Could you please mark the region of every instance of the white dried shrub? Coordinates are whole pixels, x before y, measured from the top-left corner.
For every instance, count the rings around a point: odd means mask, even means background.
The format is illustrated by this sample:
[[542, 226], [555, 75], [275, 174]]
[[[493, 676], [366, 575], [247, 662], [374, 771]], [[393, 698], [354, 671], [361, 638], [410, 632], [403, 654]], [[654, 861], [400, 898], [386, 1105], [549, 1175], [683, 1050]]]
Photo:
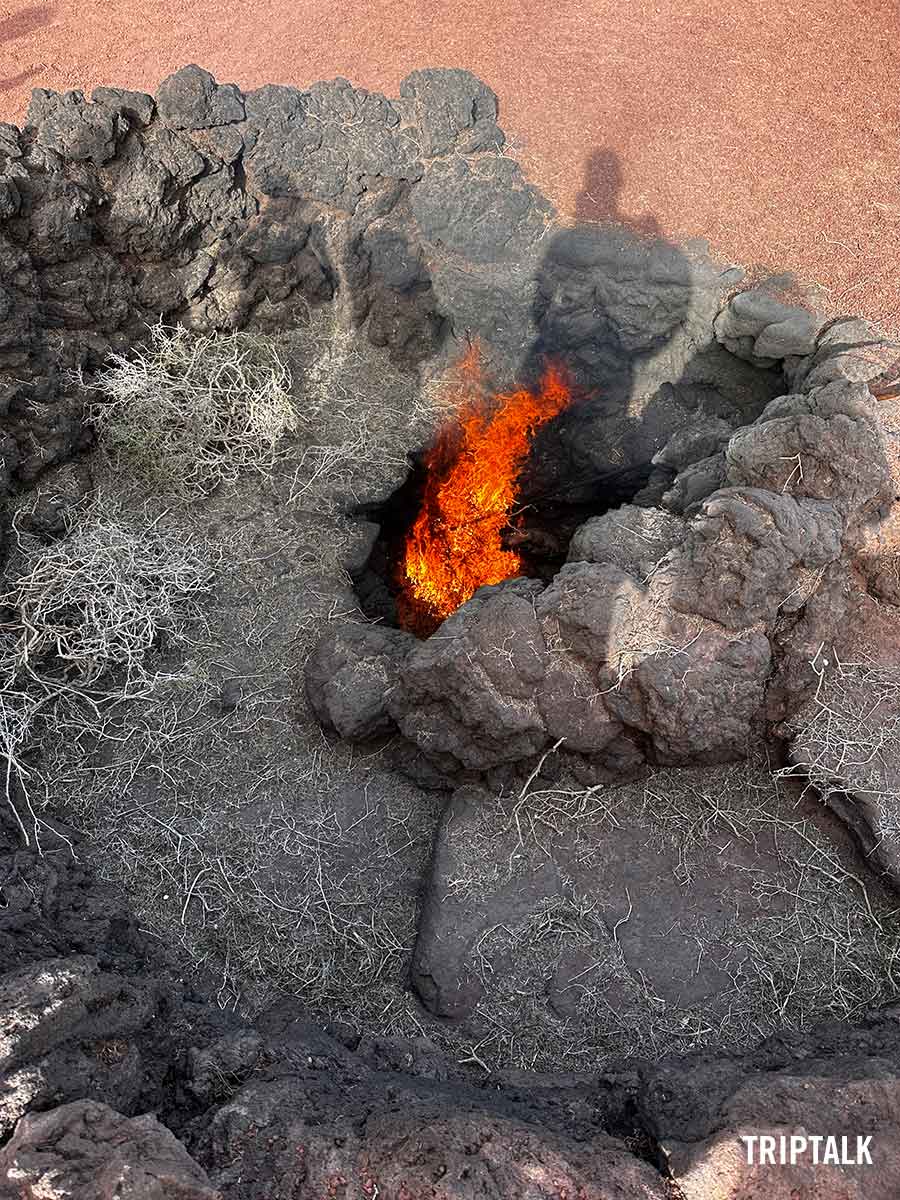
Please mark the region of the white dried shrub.
[[180, 525], [125, 510], [109, 500], [98, 500], [68, 516], [67, 535], [48, 545], [30, 546], [14, 560], [12, 575], [0, 600], [3, 613], [3, 665], [7, 674], [51, 690], [62, 680], [77, 686], [93, 684], [114, 671], [120, 672], [125, 686], [144, 671], [144, 657], [164, 633], [176, 641], [187, 619], [195, 613], [197, 597], [210, 588], [215, 565], [213, 551], [201, 540]]
[[207, 495], [220, 484], [234, 482], [242, 471], [268, 472], [280, 456], [286, 436], [297, 429], [297, 416], [290, 397], [291, 376], [271, 337], [240, 332], [198, 334], [183, 327], [151, 326], [149, 341], [128, 355], [113, 354], [91, 382], [79, 377], [80, 385], [105, 397], [89, 407], [89, 417], [102, 444], [124, 469], [180, 497]]

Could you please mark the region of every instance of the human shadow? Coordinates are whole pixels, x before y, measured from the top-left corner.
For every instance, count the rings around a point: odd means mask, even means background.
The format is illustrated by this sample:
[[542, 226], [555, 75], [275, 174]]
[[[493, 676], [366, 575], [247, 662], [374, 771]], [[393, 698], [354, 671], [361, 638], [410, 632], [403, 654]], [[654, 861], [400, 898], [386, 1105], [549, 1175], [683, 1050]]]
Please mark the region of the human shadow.
[[[547, 577], [558, 567], [572, 533], [587, 518], [636, 498], [647, 504], [660, 497], [673, 474], [654, 466], [652, 459], [676, 430], [683, 414], [672, 401], [667, 374], [678, 375], [685, 324], [692, 307], [695, 279], [687, 253], [664, 237], [654, 216], [633, 217], [622, 210], [623, 171], [616, 152], [602, 147], [589, 156], [576, 206], [576, 223], [554, 233], [538, 267], [532, 314], [535, 333], [518, 373], [529, 388], [536, 388], [549, 363], [562, 367], [577, 398], [564, 414], [540, 430], [519, 483], [519, 515], [507, 538], [520, 547], [531, 573]], [[671, 365], [665, 359], [671, 347]]]
[[624, 186], [624, 178], [619, 155], [611, 149], [600, 147], [591, 152], [585, 164], [582, 187], [576, 199], [574, 215], [578, 224], [595, 223], [624, 226], [640, 236], [662, 238], [663, 231], [654, 214], [649, 213], [636, 217], [623, 211], [621, 207], [621, 196]]

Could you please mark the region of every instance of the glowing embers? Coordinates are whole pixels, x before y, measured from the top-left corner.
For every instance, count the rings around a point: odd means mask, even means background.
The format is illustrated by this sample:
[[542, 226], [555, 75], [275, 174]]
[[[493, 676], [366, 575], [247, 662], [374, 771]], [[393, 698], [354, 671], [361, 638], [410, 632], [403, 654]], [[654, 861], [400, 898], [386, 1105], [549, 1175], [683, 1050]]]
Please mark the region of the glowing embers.
[[485, 385], [477, 350], [471, 349], [459, 366], [459, 400], [455, 417], [440, 432], [433, 448], [424, 456], [425, 480], [421, 506], [407, 535], [398, 567], [397, 613], [400, 626], [425, 636], [471, 597], [479, 587], [523, 574], [523, 559], [510, 543], [515, 540], [517, 481], [528, 456], [535, 432], [571, 405], [574, 394], [561, 369], [549, 364], [536, 390], [524, 389], [506, 394], [491, 395]]

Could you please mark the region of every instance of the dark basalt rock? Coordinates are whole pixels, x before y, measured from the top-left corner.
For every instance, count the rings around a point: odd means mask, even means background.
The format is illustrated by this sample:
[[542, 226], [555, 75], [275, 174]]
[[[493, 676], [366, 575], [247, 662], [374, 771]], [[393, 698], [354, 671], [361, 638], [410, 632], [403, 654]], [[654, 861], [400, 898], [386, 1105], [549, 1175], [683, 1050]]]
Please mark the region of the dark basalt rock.
[[[128, 345], [151, 320], [185, 320], [198, 327], [286, 327], [303, 319], [307, 304], [325, 304], [340, 294], [357, 325], [397, 363], [414, 366], [439, 350], [452, 326], [475, 328], [455, 294], [464, 278], [471, 305], [483, 315], [499, 284], [506, 300], [522, 300], [520, 258], [534, 249], [552, 210], [511, 160], [497, 156], [502, 143], [494, 94], [468, 71], [416, 71], [402, 86], [396, 102], [338, 80], [313, 85], [307, 92], [272, 84], [245, 95], [192, 64], [164, 80], [155, 99], [138, 92], [100, 87], [91, 96], [35, 90], [25, 131], [0, 127], [0, 341], [0, 372], [34, 396], [52, 367], [97, 361], [109, 345]], [[73, 430], [65, 447], [46, 444], [40, 425], [14, 422], [10, 432], [21, 450], [6, 460], [13, 477], [38, 452], [49, 464], [77, 450], [80, 436]], [[54, 402], [66, 407], [71, 383], [55, 390]], [[503, 282], [494, 269], [501, 259], [509, 266]]]
[[161, 1200], [177, 1195], [182, 1200], [216, 1200], [221, 1194], [213, 1188], [205, 1173], [173, 1134], [150, 1114], [128, 1119], [101, 1102], [80, 1100], [23, 1119], [0, 1156], [0, 1179], [16, 1180], [9, 1192], [0, 1181], [0, 1195], [35, 1200], [39, 1197], [93, 1197], [104, 1200], [130, 1196]]
[[156, 101], [160, 117], [164, 123], [176, 129], [197, 130], [208, 129], [242, 121], [245, 116], [244, 98], [235, 84], [219, 85], [210, 73], [196, 65], [189, 65], [163, 81], [158, 90]]
[[375, 626], [353, 626], [347, 625], [319, 644], [308, 662], [305, 674], [306, 692], [313, 711], [324, 726], [346, 738], [363, 739], [394, 731], [395, 726], [387, 707], [391, 691], [396, 687], [403, 661], [416, 643], [413, 636], [400, 630]]

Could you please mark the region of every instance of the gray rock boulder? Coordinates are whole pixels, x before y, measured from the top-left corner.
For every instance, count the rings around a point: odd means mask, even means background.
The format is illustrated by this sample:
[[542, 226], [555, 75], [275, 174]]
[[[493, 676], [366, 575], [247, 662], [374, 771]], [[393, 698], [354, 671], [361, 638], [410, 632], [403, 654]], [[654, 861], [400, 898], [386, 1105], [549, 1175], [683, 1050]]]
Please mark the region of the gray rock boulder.
[[682, 540], [685, 532], [684, 523], [678, 516], [655, 508], [645, 508], [632, 505], [624, 505], [600, 516], [592, 518], [577, 529], [570, 542], [567, 558], [569, 562], [609, 563], [640, 579], [645, 579], [661, 559]]
[[[461, 69], [427, 69], [414, 71], [400, 83], [400, 98], [412, 102], [415, 119], [419, 130], [419, 143], [423, 156], [430, 158], [446, 154], [453, 150], [462, 134], [467, 140], [467, 150], [488, 147], [494, 138], [497, 149], [502, 148], [503, 136], [496, 126], [498, 107], [496, 94], [472, 73]], [[481, 139], [481, 145], [474, 145], [476, 137]]]
[[128, 130], [129, 124], [121, 115], [102, 105], [88, 103], [81, 91], [71, 91], [61, 95], [41, 89], [34, 89], [28, 113], [28, 123], [35, 127], [38, 144], [73, 162], [87, 162], [100, 167], [115, 155], [118, 143]]
[[[624, 653], [639, 654], [644, 646], [653, 643], [653, 622], [649, 619], [646, 587], [637, 578], [618, 566], [608, 563], [570, 562], [564, 565], [537, 601], [536, 609], [547, 643], [553, 650], [572, 654], [590, 664], [615, 666]], [[646, 642], [642, 642], [642, 628], [646, 621]]]
[[162, 121], [174, 129], [194, 130], [215, 127], [241, 121], [246, 117], [243, 96], [234, 84], [218, 84], [210, 73], [194, 63], [171, 74], [159, 86], [156, 102]]
[[677, 472], [717, 453], [725, 447], [734, 432], [731, 424], [719, 417], [707, 417], [697, 422], [689, 424], [680, 429], [669, 439], [664, 447], [654, 455], [652, 460], [655, 465], [665, 466]]
[[793, 281], [788, 277], [775, 277], [763, 284], [735, 294], [715, 319], [716, 338], [736, 356], [770, 363], [787, 357], [808, 355], [815, 350], [816, 336], [823, 323], [821, 318], [807, 307], [791, 301], [790, 291]]
[[687, 538], [672, 568], [674, 581], [671, 604], [682, 613], [698, 613], [732, 630], [746, 629], [760, 621], [771, 622], [779, 610], [800, 608], [816, 585], [814, 573], [840, 557], [842, 546], [843, 522], [833, 505], [819, 500], [798, 499], [758, 488], [725, 488], [711, 495], [690, 523]]
[[758, 743], [763, 732], [762, 710], [772, 657], [769, 641], [762, 632], [750, 632], [737, 639], [718, 631], [706, 631], [684, 641], [659, 645], [657, 652], [646, 653], [605, 699], [608, 710], [630, 728], [642, 730], [652, 741], [654, 761], [664, 764], [717, 763], [742, 758]]
[[7, 1200], [149, 1200], [218, 1200], [220, 1193], [213, 1188], [205, 1172], [190, 1156], [182, 1143], [151, 1114], [128, 1119], [102, 1102], [78, 1100], [46, 1112], [24, 1116], [0, 1154], [0, 1199]]
[[841, 317], [825, 325], [817, 336], [814, 350], [794, 364], [789, 373], [792, 386], [798, 390], [808, 390], [841, 380], [853, 383], [862, 382], [868, 384], [897, 369], [900, 359], [900, 345], [869, 322], [859, 318]]
[[429, 640], [417, 644], [404, 662], [398, 687], [389, 696], [388, 708], [402, 733], [434, 762], [452, 771], [476, 771], [519, 760], [545, 747], [547, 735], [536, 694], [547, 668], [547, 652], [533, 604], [543, 587], [536, 581], [522, 579], [480, 589], [472, 599], [443, 623]]
[[676, 514], [688, 514], [713, 493], [725, 486], [726, 482], [727, 467], [725, 453], [721, 452], [693, 463], [681, 470], [660, 498], [660, 506]]
[[365, 739], [388, 733], [395, 727], [389, 711], [390, 697], [397, 687], [404, 661], [413, 651], [417, 643], [412, 635], [399, 630], [375, 625], [357, 625], [346, 623], [335, 630], [319, 643], [308, 661], [305, 672], [306, 694], [315, 715], [322, 724], [346, 738]]
[[859, 520], [893, 495], [884, 436], [875, 411], [876, 402], [865, 385], [838, 381], [801, 395], [784, 396], [770, 403], [756, 423], [735, 433], [726, 449], [727, 481], [730, 486], [760, 488], [776, 493], [830, 502], [842, 515]]

